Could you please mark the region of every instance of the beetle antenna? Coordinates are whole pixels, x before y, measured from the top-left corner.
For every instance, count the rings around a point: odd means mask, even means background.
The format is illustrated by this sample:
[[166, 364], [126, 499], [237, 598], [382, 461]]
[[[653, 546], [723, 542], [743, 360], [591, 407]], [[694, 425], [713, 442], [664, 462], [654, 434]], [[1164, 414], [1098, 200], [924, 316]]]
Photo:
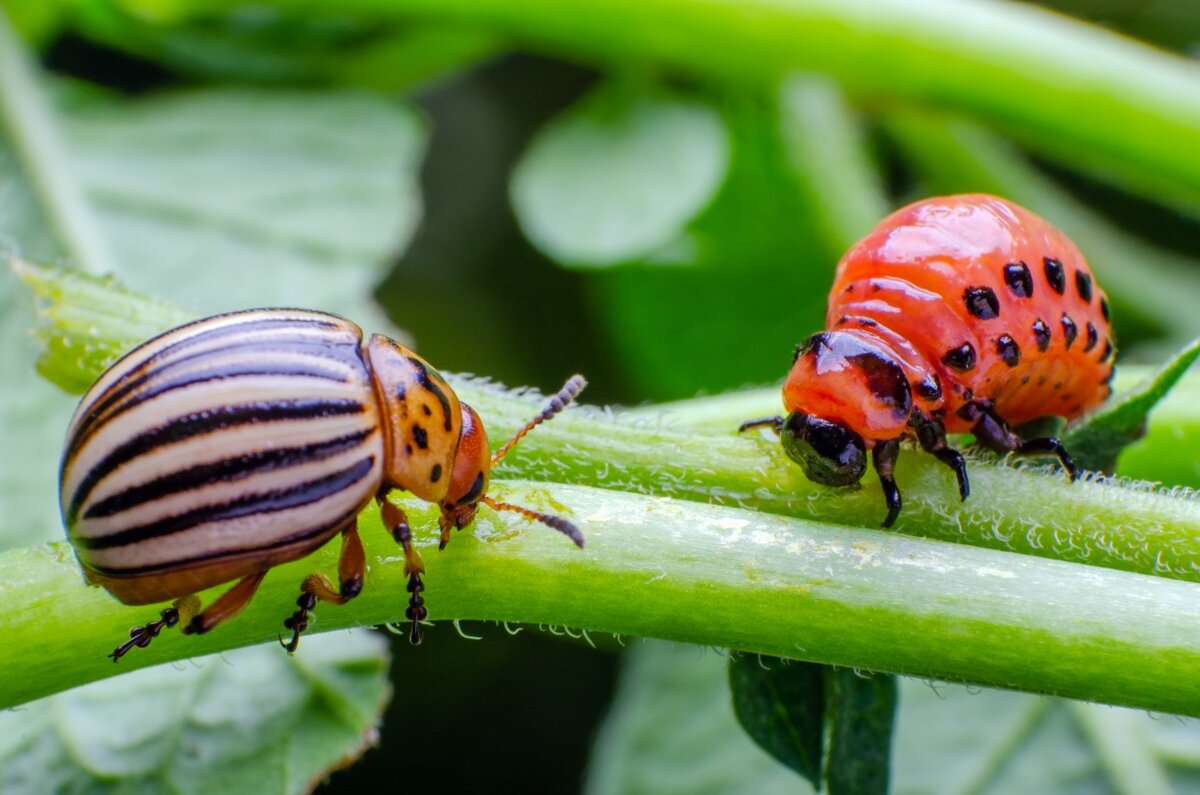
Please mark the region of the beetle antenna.
[[546, 514], [520, 506], [497, 501], [484, 495], [482, 501], [494, 510], [515, 512], [530, 519], [538, 521], [566, 535], [581, 549], [584, 545], [584, 538], [582, 532], [572, 523], [560, 517]]
[[[586, 381], [582, 375], [577, 374], [570, 377], [563, 386], [542, 411], [518, 430], [508, 442], [493, 454], [491, 461], [493, 467], [532, 429], [543, 422], [552, 418], [570, 404], [586, 385]], [[546, 521], [543, 516], [541, 520]]]

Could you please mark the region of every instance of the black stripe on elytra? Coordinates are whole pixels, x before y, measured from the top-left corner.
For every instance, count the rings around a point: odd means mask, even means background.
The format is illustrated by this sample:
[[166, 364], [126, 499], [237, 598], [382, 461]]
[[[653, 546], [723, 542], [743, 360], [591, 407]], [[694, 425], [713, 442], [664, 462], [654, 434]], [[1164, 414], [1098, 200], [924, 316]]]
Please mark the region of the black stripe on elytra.
[[85, 474], [72, 496], [64, 517], [68, 526], [74, 524], [80, 508], [97, 484], [120, 466], [155, 449], [196, 437], [217, 432], [228, 428], [274, 421], [307, 420], [363, 413], [366, 407], [360, 402], [347, 399], [304, 399], [300, 400], [273, 401], [226, 405], [173, 418], [165, 423], [142, 432], [112, 450]]
[[448, 431], [452, 430], [452, 421], [450, 403], [447, 397], [440, 387], [435, 384], [424, 362], [415, 357], [408, 357], [408, 360], [413, 367], [417, 374], [418, 381], [422, 387], [429, 391], [434, 395], [441, 405], [444, 417], [444, 429]]
[[265, 552], [275, 552], [288, 546], [327, 534], [331, 535], [354, 519], [361, 509], [361, 505], [356, 507], [335, 521], [306, 528], [283, 538], [253, 547], [225, 548], [185, 558], [174, 558], [167, 562], [135, 567], [116, 567], [100, 566], [88, 563], [87, 568], [99, 574], [114, 577], [132, 577], [191, 568], [195, 566], [225, 558], [255, 557]]
[[109, 549], [176, 534], [204, 524], [233, 520], [251, 515], [284, 511], [316, 503], [345, 490], [366, 477], [374, 467], [375, 456], [368, 456], [337, 472], [283, 489], [243, 496], [224, 503], [203, 506], [169, 517], [100, 537], [74, 537], [74, 543], [83, 548], [92, 550]]
[[126, 489], [94, 503], [84, 513], [84, 519], [108, 517], [141, 505], [170, 497], [184, 491], [202, 488], [220, 483], [228, 483], [264, 473], [320, 461], [353, 449], [375, 432], [372, 428], [357, 432], [300, 446], [256, 451], [232, 458], [185, 468]]
[[[228, 337], [255, 333], [261, 331], [290, 327], [321, 328], [343, 330], [342, 326], [334, 320], [327, 321], [314, 318], [258, 318], [262, 310], [249, 310], [244, 313], [246, 318], [242, 321], [203, 331], [168, 344], [137, 364], [136, 368], [143, 368], [171, 357], [180, 352], [196, 345]], [[118, 362], [133, 356], [158, 340], [187, 328], [238, 315], [243, 313], [234, 312], [198, 320], [159, 335], [141, 344]], [[352, 333], [352, 329], [345, 329], [348, 333]]]
[[[72, 451], [89, 436], [115, 417], [165, 392], [199, 383], [229, 377], [255, 375], [306, 376], [345, 383], [345, 374], [336, 370], [322, 368], [320, 359], [325, 359], [363, 368], [360, 358], [336, 358], [318, 354], [332, 347], [329, 343], [314, 344], [302, 343], [274, 344], [264, 341], [228, 346], [183, 357], [116, 385], [102, 399], [90, 407], [87, 415], [76, 428], [65, 449]], [[230, 351], [235, 351], [255, 357], [226, 364], [160, 384], [124, 403], [120, 403], [129, 393], [180, 365], [218, 356]], [[310, 367], [294, 361], [286, 364], [272, 364], [272, 357], [276, 354], [299, 353], [313, 359]], [[346, 347], [357, 357], [358, 346], [342, 344], [337, 347]]]

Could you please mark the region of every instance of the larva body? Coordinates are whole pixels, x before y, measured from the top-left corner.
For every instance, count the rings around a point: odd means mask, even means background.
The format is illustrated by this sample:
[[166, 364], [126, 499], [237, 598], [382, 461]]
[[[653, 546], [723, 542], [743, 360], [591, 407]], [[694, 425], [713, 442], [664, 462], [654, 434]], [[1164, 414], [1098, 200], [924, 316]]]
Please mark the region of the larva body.
[[782, 393], [788, 417], [760, 422], [777, 426], [787, 452], [803, 466], [811, 479], [831, 486], [858, 481], [865, 468], [865, 452], [870, 449], [888, 501], [888, 526], [900, 511], [900, 497], [891, 474], [901, 439], [913, 439], [955, 469], [963, 498], [970, 490], [962, 457], [944, 444], [946, 432], [972, 432], [984, 446], [1003, 451], [1058, 454], [1073, 476], [1073, 462], [1055, 438], [1021, 440], [1010, 428], [1044, 416], [1078, 417], [1108, 397], [1114, 356], [1107, 301], [1082, 254], [1066, 236], [1030, 211], [993, 196], [971, 194], [924, 200], [893, 213], [847, 252], [838, 265], [828, 305], [825, 329], [800, 345]]
[[[193, 598], [184, 606], [186, 632], [205, 632], [242, 609], [269, 568], [306, 556], [340, 533], [344, 539], [338, 589], [318, 574], [305, 581], [297, 614], [290, 619], [294, 645], [317, 598], [341, 603], [361, 590], [364, 563], [355, 517], [373, 499], [379, 500], [388, 526], [405, 550], [409, 570], [414, 640], [424, 611], [420, 573], [424, 570], [402, 511], [383, 498], [390, 489], [403, 489], [441, 506], [443, 547], [452, 528], [469, 525], [486, 493], [491, 462], [484, 424], [427, 362], [397, 342], [376, 334], [364, 345], [361, 329], [343, 318], [307, 310], [261, 309], [210, 317], [175, 329], [137, 347], [107, 370], [84, 396], [70, 424], [61, 467], [61, 504], [65, 526], [89, 581], [103, 586], [125, 604], [137, 605], [188, 598], [208, 587], [239, 580], [220, 609], [197, 613]], [[131, 641], [114, 654], [118, 658], [131, 645], [145, 645], [161, 627], [136, 627]], [[574, 377], [553, 404], [561, 408], [583, 387], [582, 378]], [[566, 521], [529, 513], [581, 542], [579, 532]], [[179, 621], [179, 604], [163, 615], [167, 626]]]

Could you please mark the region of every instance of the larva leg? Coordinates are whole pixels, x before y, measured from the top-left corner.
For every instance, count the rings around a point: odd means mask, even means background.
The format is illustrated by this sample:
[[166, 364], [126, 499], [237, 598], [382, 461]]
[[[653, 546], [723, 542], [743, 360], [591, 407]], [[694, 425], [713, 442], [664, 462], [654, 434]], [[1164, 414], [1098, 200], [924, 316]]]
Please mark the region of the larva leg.
[[990, 405], [977, 405], [978, 414], [972, 431], [981, 445], [996, 452], [1003, 453], [1011, 452], [1021, 455], [1039, 455], [1052, 454], [1056, 456], [1073, 481], [1078, 475], [1078, 469], [1067, 451], [1056, 437], [1041, 437], [1025, 440], [1012, 431], [1004, 420], [998, 416]]
[[970, 486], [966, 468], [965, 461], [959, 452], [947, 446], [944, 427], [940, 421], [926, 418], [916, 425], [917, 437], [923, 449], [931, 453], [955, 472], [961, 500], [965, 500], [970, 495]]
[[165, 628], [171, 628], [182, 622], [186, 625], [199, 610], [199, 600], [193, 595], [176, 600], [173, 606], [162, 611], [159, 620], [150, 622], [146, 625], [132, 628], [130, 632], [130, 639], [116, 648], [108, 655], [115, 663], [134, 647], [145, 648]]
[[355, 519], [342, 530], [342, 544], [338, 567], [339, 575], [339, 588], [335, 590], [328, 577], [321, 573], [314, 573], [305, 578], [301, 586], [301, 593], [296, 602], [298, 610], [284, 622], [285, 628], [293, 631], [292, 639], [286, 643], [280, 641], [289, 654], [294, 653], [298, 646], [300, 635], [307, 630], [309, 615], [318, 600], [338, 605], [343, 604], [357, 596], [362, 590], [365, 573], [365, 555]]
[[410, 644], [419, 645], [422, 639], [419, 623], [427, 617], [427, 611], [422, 594], [425, 587], [420, 576], [426, 571], [420, 553], [414, 548], [411, 530], [406, 516], [403, 510], [386, 499], [386, 494], [380, 493], [377, 497], [384, 523], [398, 543], [402, 545], [405, 557], [405, 572], [408, 576], [407, 590], [410, 594], [409, 604], [405, 614], [411, 623], [409, 636]]
[[894, 465], [898, 457], [900, 448], [899, 439], [893, 439], [876, 444], [872, 451], [872, 459], [883, 489], [888, 508], [888, 514], [881, 527], [887, 528], [891, 527], [898, 516], [902, 506], [902, 498], [893, 476]]
[[739, 426], [738, 433], [742, 433], [752, 428], [765, 427], [769, 427], [777, 434], [781, 432], [785, 418], [775, 416], [746, 421]]
[[187, 634], [203, 634], [237, 615], [249, 604], [266, 574], [265, 570], [245, 577], [242, 579], [201, 612], [197, 613], [184, 625], [183, 632]]

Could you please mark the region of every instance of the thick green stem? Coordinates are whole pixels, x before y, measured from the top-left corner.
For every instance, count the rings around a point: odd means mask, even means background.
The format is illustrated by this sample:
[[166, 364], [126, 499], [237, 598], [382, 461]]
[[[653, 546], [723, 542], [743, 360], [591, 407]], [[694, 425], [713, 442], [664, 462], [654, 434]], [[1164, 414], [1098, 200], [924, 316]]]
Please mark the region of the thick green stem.
[[[428, 568], [426, 595], [432, 618], [513, 621], [710, 644], [829, 663], [1057, 694], [1182, 714], [1200, 715], [1200, 620], [1195, 609], [1199, 588], [1194, 584], [933, 541], [875, 530], [841, 527], [736, 509], [571, 486], [498, 482], [492, 492], [517, 502], [569, 513], [588, 535], [584, 551], [540, 525], [485, 511], [474, 530], [457, 535], [446, 552], [436, 552], [436, 520], [428, 505], [405, 500]], [[315, 556], [274, 570], [246, 613], [204, 637], [184, 637], [172, 630], [115, 665], [103, 655], [124, 638], [128, 626], [155, 618], [153, 608], [127, 608], [84, 583], [66, 545], [20, 549], [0, 555], [0, 631], [8, 651], [0, 657], [0, 706], [10, 706], [61, 689], [138, 667], [275, 639], [307, 572], [335, 570], [336, 541]], [[402, 557], [371, 509], [361, 518], [370, 569], [363, 595], [344, 607], [317, 606], [317, 630], [401, 621], [407, 599]]]
[[[1121, 174], [1132, 184], [1162, 199], [1177, 200], [1194, 211], [1200, 203], [1200, 66], [1089, 25], [1023, 4], [980, 0], [645, 0], [289, 0], [284, 6], [321, 12], [358, 13], [374, 18], [424, 19], [491, 29], [557, 53], [594, 60], [657, 60], [710, 78], [773, 81], [793, 69], [832, 73], [855, 95], [867, 101], [902, 99], [963, 109], [994, 122], [1049, 153], [1088, 168]], [[230, 7], [234, 0], [192, 0], [197, 13]]]

